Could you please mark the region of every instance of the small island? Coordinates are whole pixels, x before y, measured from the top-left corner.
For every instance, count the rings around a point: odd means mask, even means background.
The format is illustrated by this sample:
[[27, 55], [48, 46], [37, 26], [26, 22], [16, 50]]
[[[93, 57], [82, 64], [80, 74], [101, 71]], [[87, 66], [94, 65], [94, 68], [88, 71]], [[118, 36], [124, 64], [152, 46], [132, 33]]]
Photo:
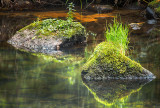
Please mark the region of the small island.
[[79, 22], [75, 22], [73, 19], [74, 11], [73, 6], [74, 8], [73, 3], [70, 3], [68, 7], [69, 9], [68, 16], [66, 20], [56, 19], [48, 19], [42, 20], [36, 19], [38, 20], [25, 27], [19, 30], [8, 42], [16, 48], [19, 49], [29, 52], [49, 54], [55, 54], [59, 53], [61, 49], [68, 47], [71, 47], [77, 44], [82, 44], [85, 42], [86, 38], [86, 31], [84, 26]]
[[151, 72], [144, 68], [138, 63], [132, 60], [126, 56], [126, 52], [128, 48], [128, 42], [129, 44], [128, 35], [129, 29], [127, 25], [123, 25], [123, 24], [118, 22], [115, 18], [113, 24], [108, 24], [106, 29], [106, 41], [101, 43], [100, 44], [96, 46], [93, 53], [88, 60], [84, 65], [82, 73], [82, 77], [89, 80], [93, 80], [112, 79], [154, 79], [155, 77]]

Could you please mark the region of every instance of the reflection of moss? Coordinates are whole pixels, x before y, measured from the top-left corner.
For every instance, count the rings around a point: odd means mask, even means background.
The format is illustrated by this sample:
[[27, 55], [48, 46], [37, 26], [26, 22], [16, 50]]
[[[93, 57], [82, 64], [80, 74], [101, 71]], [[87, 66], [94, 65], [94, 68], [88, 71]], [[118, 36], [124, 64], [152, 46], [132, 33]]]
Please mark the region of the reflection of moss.
[[44, 58], [42, 59], [49, 62], [50, 61], [56, 62], [54, 63], [59, 63], [64, 62], [62, 61], [66, 58], [65, 57], [61, 58], [63, 57], [59, 58], [59, 61], [56, 57], [52, 56], [46, 55], [39, 53], [32, 53], [32, 55], [37, 56], [39, 58]]
[[[90, 71], [88, 72], [91, 73], [95, 72], [95, 73], [99, 71], [105, 72], [106, 76], [108, 74], [116, 75], [124, 73], [125, 75], [126, 72], [131, 73], [138, 73], [142, 71], [142, 66], [134, 61], [133, 61], [127, 57], [123, 55], [119, 52], [119, 48], [118, 50], [112, 43], [102, 42], [95, 48], [94, 52], [91, 56], [87, 62], [84, 66], [84, 70]], [[111, 71], [107, 73], [108, 70], [113, 70], [111, 74]]]
[[32, 55], [37, 56], [37, 57], [42, 59], [46, 61], [44, 62], [51, 62], [51, 61], [55, 63], [63, 63], [67, 65], [69, 64], [67, 63], [70, 63], [75, 64], [73, 63], [77, 64], [81, 63], [81, 60], [83, 60], [82, 57], [78, 56], [80, 57], [76, 56], [70, 55], [58, 55], [60, 56], [56, 55], [55, 56], [53, 55], [47, 55], [40, 53], [31, 53]]
[[121, 104], [125, 102], [132, 93], [139, 91], [142, 87], [142, 86], [148, 82], [150, 81], [146, 80], [113, 80], [97, 81], [99, 82], [95, 81], [89, 81], [83, 80], [83, 83], [94, 96], [95, 99], [99, 102], [107, 106], [111, 106], [117, 104]]

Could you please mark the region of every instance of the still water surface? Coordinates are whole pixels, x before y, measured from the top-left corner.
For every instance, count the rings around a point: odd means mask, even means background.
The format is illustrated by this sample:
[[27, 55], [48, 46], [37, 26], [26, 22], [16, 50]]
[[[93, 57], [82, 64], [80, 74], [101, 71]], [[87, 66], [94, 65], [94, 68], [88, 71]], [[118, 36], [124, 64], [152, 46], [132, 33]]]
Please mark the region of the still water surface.
[[[0, 107], [3, 108], [159, 108], [160, 106], [160, 36], [156, 35], [152, 35], [146, 32], [154, 28], [159, 29], [160, 24], [158, 23], [155, 25], [148, 25], [146, 19], [138, 15], [140, 11], [129, 11], [129, 12], [121, 10], [122, 11], [115, 11], [112, 13], [102, 15], [91, 13], [83, 13], [82, 17], [80, 13], [76, 13], [77, 15], [76, 20], [81, 21], [86, 28], [91, 31], [97, 34], [97, 37], [89, 36], [88, 40], [88, 44], [86, 47], [80, 46], [70, 49], [68, 49], [67, 53], [69, 56], [65, 58], [57, 60], [43, 56], [38, 56], [25, 52], [20, 51], [14, 48], [6, 42], [17, 30], [34, 21], [36, 17], [45, 18], [50, 18], [65, 17], [66, 14], [65, 11], [57, 12], [58, 11], [48, 12], [36, 12], [16, 13], [0, 13], [0, 80]], [[120, 14], [122, 22], [126, 23], [144, 23], [141, 29], [135, 31], [131, 30], [130, 37], [130, 53], [131, 53], [129, 57], [141, 63], [145, 68], [149, 70], [155, 74], [157, 78], [143, 86], [138, 87], [128, 92], [123, 92], [123, 90], [118, 94], [111, 94], [114, 95], [120, 96], [122, 97], [112, 103], [108, 104], [106, 100], [100, 99], [99, 95], [91, 90], [95, 88], [90, 88], [82, 81], [81, 74], [82, 66], [86, 61], [90, 54], [92, 54], [94, 47], [99, 43], [104, 40], [104, 34], [106, 19], [109, 23], [117, 14]], [[115, 91], [121, 87], [117, 86], [117, 88], [111, 88]], [[102, 86], [101, 90], [104, 88]]]

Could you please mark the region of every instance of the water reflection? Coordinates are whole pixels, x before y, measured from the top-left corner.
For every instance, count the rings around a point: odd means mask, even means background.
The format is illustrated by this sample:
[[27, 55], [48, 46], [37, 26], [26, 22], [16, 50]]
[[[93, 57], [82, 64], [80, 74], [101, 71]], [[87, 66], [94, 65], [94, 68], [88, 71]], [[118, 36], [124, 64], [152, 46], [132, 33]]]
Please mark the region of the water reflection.
[[[95, 40], [93, 39], [88, 40], [88, 44], [85, 48], [77, 45], [74, 49], [67, 49], [64, 51], [66, 55], [69, 55], [68, 58], [55, 59], [41, 55], [35, 55], [17, 50], [11, 46], [4, 42], [0, 42], [0, 107], [5, 108], [72, 108], [106, 108], [110, 107], [115, 108], [145, 108], [160, 107], [160, 83], [159, 52], [159, 44], [158, 36], [153, 38], [145, 36], [147, 30], [142, 28], [147, 28], [149, 25], [144, 24], [140, 30], [133, 35], [132, 33], [130, 37], [131, 42], [130, 45], [135, 48], [131, 54], [133, 59], [138, 61], [146, 68], [152, 72], [157, 76], [157, 79], [145, 85], [138, 83], [136, 83], [140, 85], [130, 85], [135, 82], [128, 83], [123, 81], [118, 83], [118, 85], [112, 81], [111, 83], [107, 82], [102, 82], [101, 84], [97, 82], [93, 83], [94, 85], [89, 85], [89, 83], [85, 83], [88, 87], [98, 93], [97, 97], [104, 100], [104, 96], [98, 91], [102, 91], [104, 95], [106, 90], [104, 91], [102, 86], [110, 92], [107, 93], [112, 93], [112, 97], [111, 95], [110, 98], [105, 98], [111, 103], [116, 102], [111, 106], [106, 106], [100, 102], [95, 100], [94, 96], [86, 87], [83, 83], [81, 76], [81, 69], [89, 56], [92, 54], [93, 50], [97, 44], [104, 40], [104, 34], [106, 19], [109, 23], [112, 19], [112, 17], [108, 18], [98, 17], [95, 16], [96, 21], [88, 22], [83, 22], [83, 24], [87, 29], [97, 33]], [[38, 13], [34, 16], [31, 12], [26, 12], [17, 14], [5, 13], [7, 15], [1, 15], [0, 20], [0, 29], [1, 35], [0, 41], [5, 41], [11, 36], [19, 29], [36, 19], [35, 17]], [[130, 23], [134, 22], [137, 23], [141, 22], [145, 22], [144, 18], [140, 17], [139, 16], [137, 11], [133, 12], [126, 10], [128, 11], [114, 11], [111, 15], [120, 14], [122, 21]], [[55, 17], [52, 12], [44, 14], [45, 12], [39, 15], [53, 15], [54, 19]], [[88, 16], [87, 19], [91, 14], [85, 13], [83, 17]], [[120, 88], [114, 91], [110, 91], [113, 90], [112, 85], [116, 88]], [[119, 101], [118, 101], [120, 97], [126, 97]], [[109, 90], [108, 85], [111, 85]], [[115, 98], [117, 101], [112, 100]], [[3, 28], [5, 24], [5, 28]], [[142, 56], [142, 54], [146, 56]]]
[[63, 106], [63, 102], [64, 103], [68, 104], [71, 100], [73, 101], [76, 97], [77, 86], [79, 86], [80, 79], [76, 77], [79, 77], [79, 65], [81, 60], [84, 60], [80, 57], [72, 55], [72, 58], [58, 60], [53, 59], [49, 58], [46, 59], [45, 56], [37, 55], [36, 56], [29, 53], [22, 52], [18, 50], [16, 50], [12, 47], [6, 46], [8, 47], [2, 47], [3, 45], [5, 46], [7, 45], [1, 43], [0, 54], [0, 63], [1, 61], [0, 68], [0, 89], [0, 106], [5, 108], [9, 108], [11, 107], [15, 108], [22, 107], [37, 107], [42, 108], [47, 107], [51, 105], [58, 107]]
[[128, 97], [129, 96], [133, 93], [139, 91], [142, 87], [143, 86], [147, 83], [151, 81], [149, 80], [112, 80], [96, 81], [88, 81], [82, 78], [84, 83], [84, 84], [94, 96], [95, 99], [99, 102], [107, 106], [115, 105], [119, 104], [120, 107], [122, 103], [123, 104], [124, 104]]
[[5, 41], [7, 40], [12, 36], [14, 35], [17, 30], [18, 32], [18, 30], [32, 22], [33, 19], [29, 18], [29, 16], [26, 20], [26, 17], [19, 17], [21, 16], [17, 17], [4, 16], [0, 16], [0, 35], [1, 39], [0, 37], [0, 43], [1, 41]]

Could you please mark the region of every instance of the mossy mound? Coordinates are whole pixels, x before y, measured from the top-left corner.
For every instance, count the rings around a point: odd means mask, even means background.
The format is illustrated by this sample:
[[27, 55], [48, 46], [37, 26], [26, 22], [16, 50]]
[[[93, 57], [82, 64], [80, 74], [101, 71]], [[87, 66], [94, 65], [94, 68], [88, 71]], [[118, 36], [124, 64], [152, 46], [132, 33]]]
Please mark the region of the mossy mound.
[[82, 24], [78, 22], [74, 22], [73, 20], [66, 19], [68, 20], [45, 19], [47, 20], [38, 21], [40, 20], [38, 20], [23, 28], [16, 33], [16, 34], [7, 42], [11, 44], [15, 47], [19, 49], [22, 49], [31, 52], [37, 52], [50, 54], [55, 53], [59, 53], [58, 49], [59, 50], [63, 49], [65, 47], [69, 47], [73, 46], [77, 44], [82, 44], [86, 39], [86, 32], [85, 27], [81, 25]]
[[160, 1], [158, 0], [154, 0], [152, 1], [148, 4], [148, 5], [153, 8], [155, 12], [159, 15], [160, 15]]
[[92, 79], [96, 80], [107, 79], [144, 79], [155, 78], [155, 76], [150, 72], [142, 67], [140, 64], [133, 61], [124, 55], [121, 54], [119, 49], [112, 44], [113, 43], [102, 42], [95, 48], [94, 52], [91, 56], [87, 62], [84, 66], [82, 73], [83, 77], [86, 79], [92, 80]]

